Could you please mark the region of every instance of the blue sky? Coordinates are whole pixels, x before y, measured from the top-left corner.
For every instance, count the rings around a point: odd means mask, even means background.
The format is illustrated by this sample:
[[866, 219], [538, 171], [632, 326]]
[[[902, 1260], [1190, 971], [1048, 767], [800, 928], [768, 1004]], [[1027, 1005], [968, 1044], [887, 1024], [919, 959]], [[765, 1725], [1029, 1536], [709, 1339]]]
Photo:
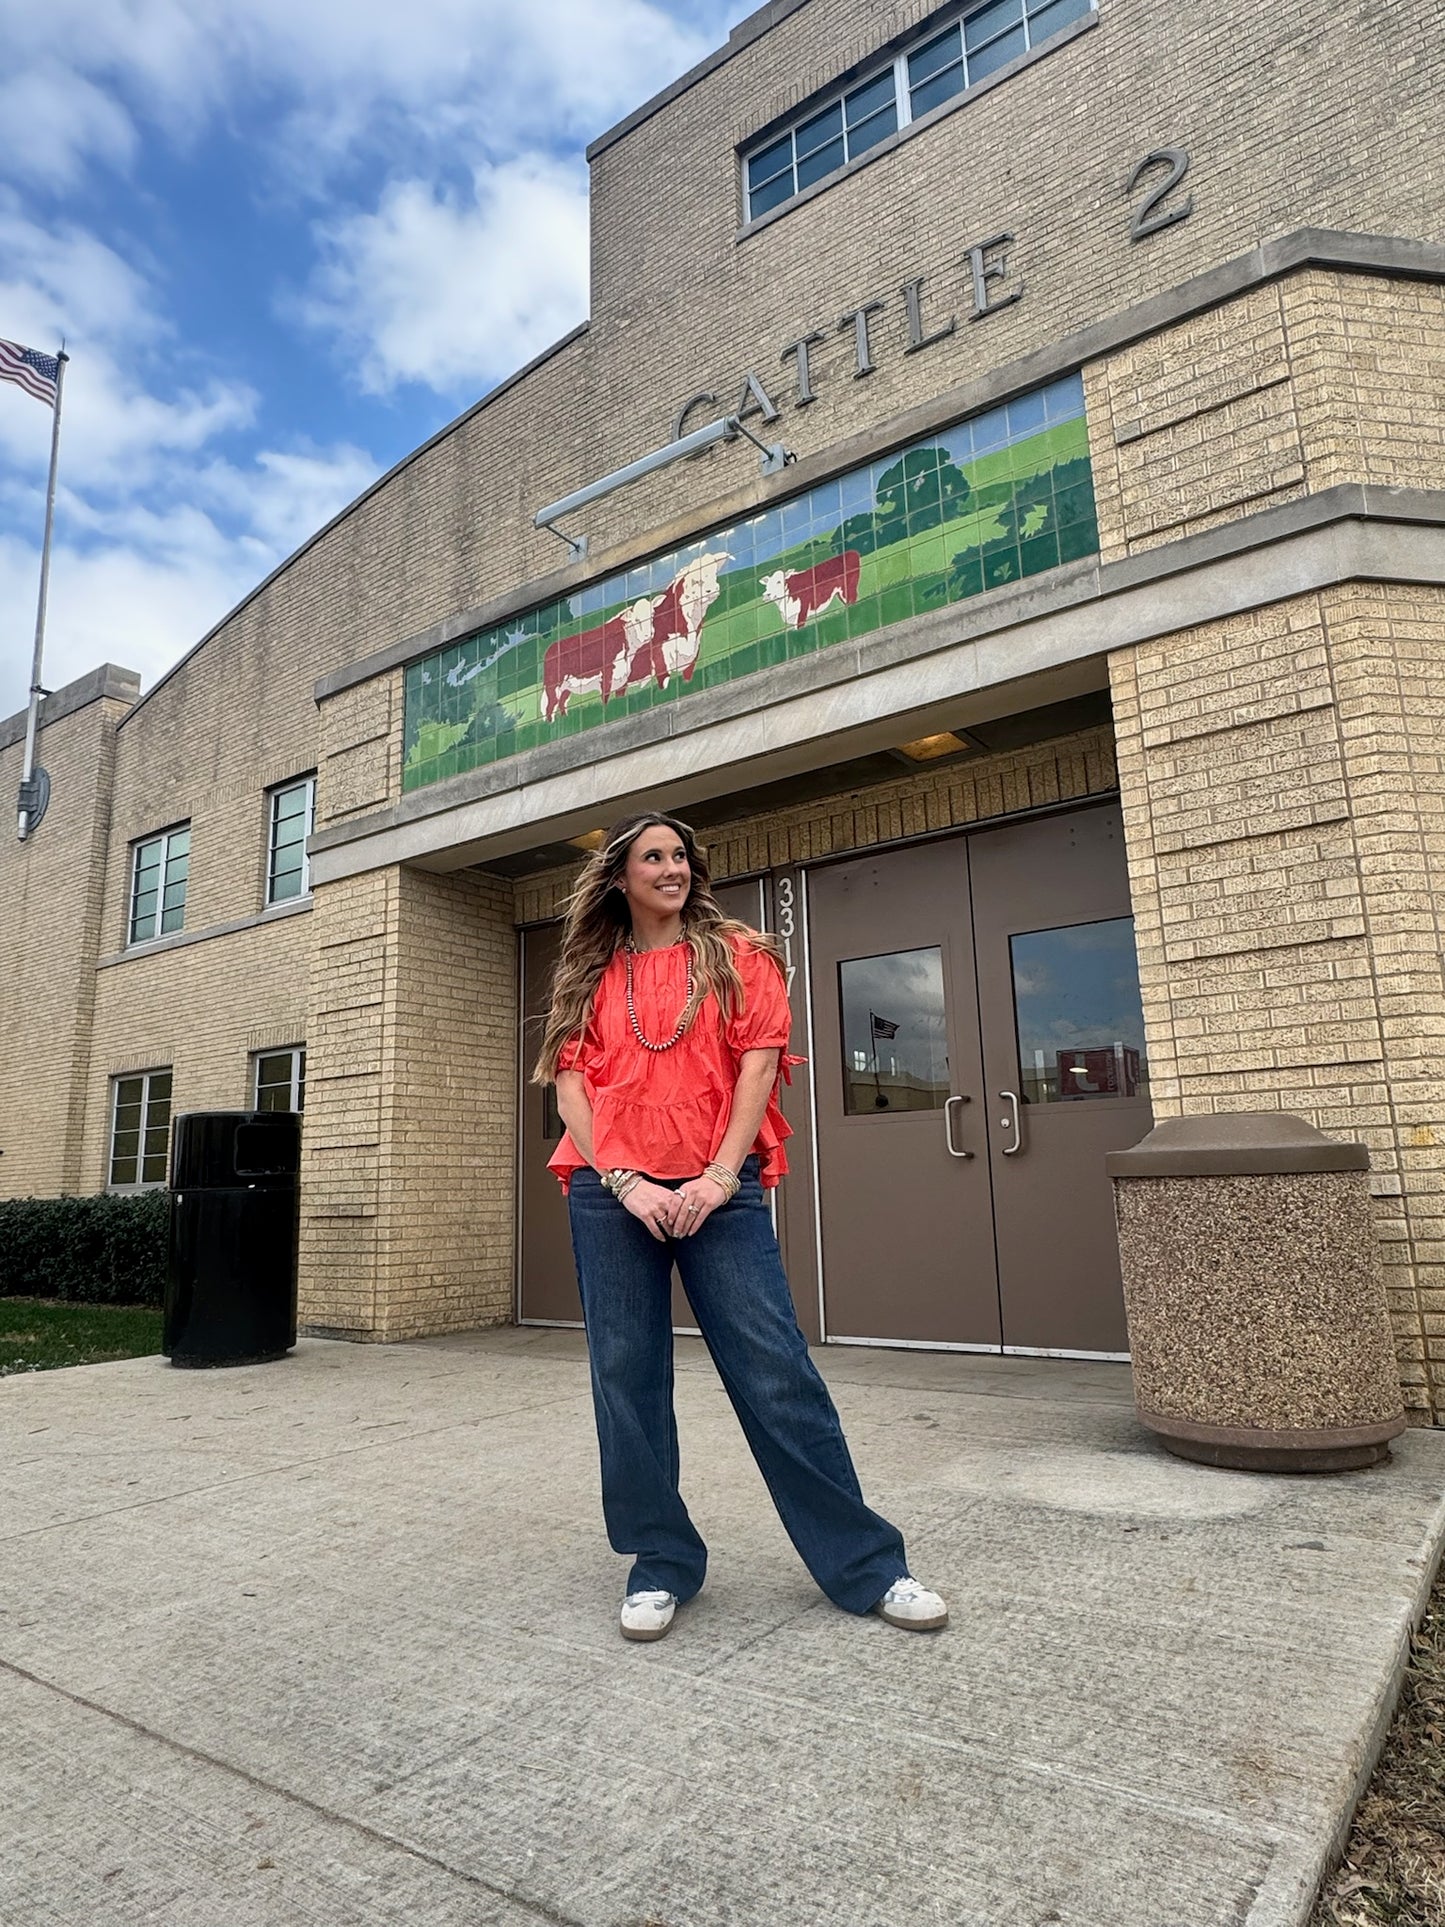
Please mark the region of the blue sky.
[[[52, 0], [44, 8], [0, 0], [7, 59], [0, 86], [0, 335], [43, 350], [69, 345], [45, 683], [54, 689], [106, 659], [139, 670], [148, 684], [306, 536], [378, 474], [587, 313], [586, 142], [721, 41], [750, 0], [410, 0]], [[0, 383], [0, 717], [24, 707], [28, 682], [50, 412], [14, 386]]]

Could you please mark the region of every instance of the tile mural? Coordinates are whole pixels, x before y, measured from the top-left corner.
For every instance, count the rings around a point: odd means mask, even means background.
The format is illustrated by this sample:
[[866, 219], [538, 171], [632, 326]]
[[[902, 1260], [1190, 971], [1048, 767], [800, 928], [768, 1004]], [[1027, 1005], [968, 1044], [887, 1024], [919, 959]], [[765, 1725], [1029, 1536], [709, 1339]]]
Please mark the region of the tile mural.
[[448, 646], [408, 666], [405, 676], [404, 789], [408, 791], [721, 683], [1097, 552], [1098, 540], [1081, 379], [1074, 375], [984, 413], [702, 539]]

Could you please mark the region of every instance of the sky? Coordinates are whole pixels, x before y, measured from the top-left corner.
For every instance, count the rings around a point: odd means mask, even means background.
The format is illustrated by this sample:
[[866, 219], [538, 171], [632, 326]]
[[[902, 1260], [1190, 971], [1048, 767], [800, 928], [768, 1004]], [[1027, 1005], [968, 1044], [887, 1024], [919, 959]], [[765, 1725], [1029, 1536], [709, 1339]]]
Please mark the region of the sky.
[[[293, 549], [402, 456], [587, 315], [586, 143], [718, 44], [750, 0], [189, 0], [0, 0], [0, 336], [46, 352], [68, 348], [44, 683], [54, 690], [105, 660], [136, 670], [150, 684]], [[0, 719], [26, 706], [52, 412], [16, 386], [0, 382]]]

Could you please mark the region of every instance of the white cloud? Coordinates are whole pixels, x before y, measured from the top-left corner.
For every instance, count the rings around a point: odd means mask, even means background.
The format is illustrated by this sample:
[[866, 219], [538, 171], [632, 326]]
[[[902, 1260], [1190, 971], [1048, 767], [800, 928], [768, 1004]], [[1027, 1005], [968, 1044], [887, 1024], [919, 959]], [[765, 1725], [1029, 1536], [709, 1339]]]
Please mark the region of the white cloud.
[[439, 194], [421, 180], [396, 181], [387, 188], [375, 213], [351, 215], [318, 231], [323, 260], [301, 312], [311, 324], [333, 330], [360, 359], [364, 386], [382, 393], [405, 381], [421, 381], [443, 392], [466, 382], [483, 384], [520, 366], [584, 317], [587, 303], [587, 206], [581, 170], [538, 158], [526, 158], [476, 172], [472, 197]]
[[[64, 493], [53, 560], [44, 677], [47, 688], [58, 688], [104, 660], [140, 671], [147, 684], [171, 665], [307, 535], [320, 527], [375, 478], [376, 464], [363, 450], [345, 445], [330, 450], [262, 451], [247, 468], [211, 459], [181, 472], [176, 500], [162, 508], [131, 498], [105, 502]], [[37, 490], [32, 502], [35, 539], [0, 537], [0, 718], [25, 707], [38, 576], [42, 504]]]
[[96, 161], [118, 168], [129, 164], [137, 146], [136, 130], [127, 110], [85, 76], [48, 59], [29, 69], [8, 74], [0, 83], [0, 126], [6, 130], [6, 169], [16, 178], [69, 186], [78, 180], [89, 162]]
[[[247, 384], [180, 341], [158, 295], [159, 267], [113, 226], [75, 220], [76, 197], [99, 170], [124, 173], [159, 139], [181, 149], [214, 130], [244, 141], [259, 192], [313, 209], [314, 270], [286, 295], [292, 313], [337, 346], [375, 393], [422, 383], [451, 398], [511, 371], [585, 314], [587, 213], [580, 144], [702, 55], [747, 6], [697, 0], [330, 0], [51, 0], [44, 7], [8, 8], [0, 122], [8, 136], [0, 167], [0, 263], [0, 333], [45, 348], [65, 334], [71, 345], [46, 675], [53, 688], [109, 658], [155, 678], [288, 552], [370, 482], [379, 464], [351, 443], [320, 447], [257, 431], [259, 400]], [[25, 702], [50, 414], [9, 386], [0, 397], [0, 716]]]
[[[52, 0], [7, 20], [7, 60], [12, 74], [57, 74], [56, 48], [67, 49], [68, 92], [52, 77], [54, 117], [48, 124], [44, 152], [58, 180], [68, 178], [85, 154], [113, 160], [128, 151], [127, 117], [141, 115], [181, 140], [195, 133], [219, 103], [259, 93], [289, 130], [279, 149], [293, 158], [343, 154], [364, 137], [373, 150], [389, 129], [398, 153], [460, 140], [462, 160], [561, 144], [589, 134], [700, 57], [744, 8], [703, 0], [673, 10], [646, 0], [422, 0], [400, 7], [392, 0], [210, 0], [203, 8], [159, 0]], [[103, 88], [113, 112], [101, 122], [86, 83]]]

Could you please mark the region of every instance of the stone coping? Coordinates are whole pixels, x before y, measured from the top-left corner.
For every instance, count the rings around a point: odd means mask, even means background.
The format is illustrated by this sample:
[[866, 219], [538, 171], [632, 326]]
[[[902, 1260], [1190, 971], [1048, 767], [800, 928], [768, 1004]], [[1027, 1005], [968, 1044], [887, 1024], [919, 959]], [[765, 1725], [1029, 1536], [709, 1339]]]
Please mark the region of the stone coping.
[[1105, 1167], [1111, 1179], [1220, 1175], [1256, 1175], [1369, 1170], [1369, 1153], [1363, 1143], [1330, 1139], [1300, 1117], [1285, 1113], [1243, 1112], [1198, 1115], [1162, 1120], [1136, 1147], [1106, 1154]]
[[[1343, 484], [1125, 559], [1077, 564], [921, 616], [752, 676], [416, 790], [389, 806], [320, 830], [310, 839], [314, 882], [437, 851], [433, 818], [453, 817], [459, 842], [472, 840], [481, 822], [516, 830], [578, 810], [587, 820], [622, 797], [716, 766], [730, 769], [816, 741], [815, 762], [829, 736], [914, 717], [983, 689], [1040, 674], [1216, 617], [1347, 579], [1445, 580], [1445, 493]], [[339, 863], [326, 858], [370, 839], [374, 853]]]
[[[42, 699], [39, 714], [39, 728], [43, 730], [96, 701], [108, 699], [134, 704], [139, 696], [141, 684], [140, 673], [106, 662]], [[0, 722], [0, 751], [22, 741], [26, 733], [28, 710], [22, 710]]]

